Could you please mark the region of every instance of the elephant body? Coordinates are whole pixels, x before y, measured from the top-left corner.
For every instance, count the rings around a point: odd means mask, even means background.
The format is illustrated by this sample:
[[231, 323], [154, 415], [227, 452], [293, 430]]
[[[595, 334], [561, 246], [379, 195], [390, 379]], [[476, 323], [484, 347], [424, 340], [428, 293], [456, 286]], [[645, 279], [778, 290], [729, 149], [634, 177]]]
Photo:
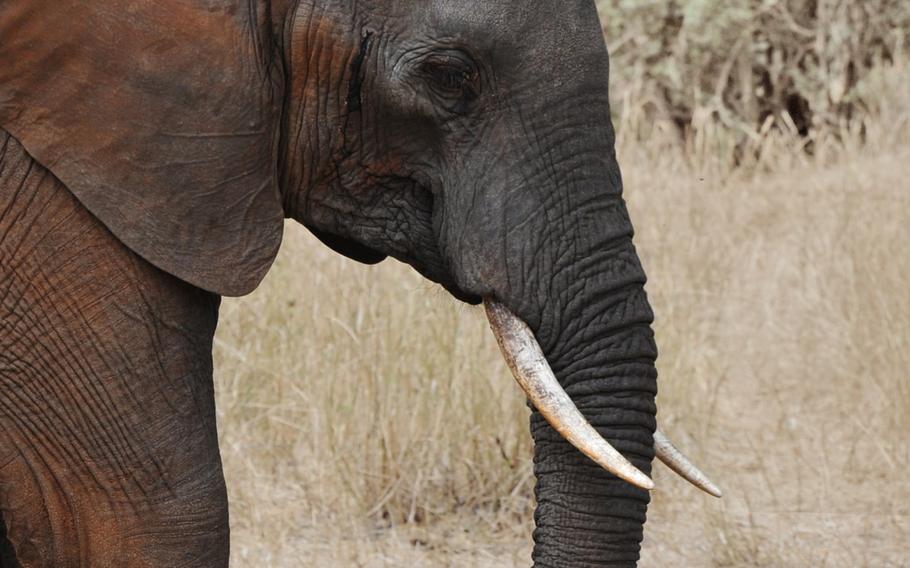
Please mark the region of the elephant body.
[[227, 499], [217, 442], [213, 394], [211, 348], [220, 299], [157, 269], [121, 243], [47, 170], [35, 162], [15, 139], [0, 131], [0, 333], [0, 506], [16, 556], [7, 548], [0, 557], [0, 566], [50, 567], [93, 566], [192, 567], [225, 565], [228, 555]]
[[[634, 249], [610, 120], [607, 54], [593, 0], [569, 0], [555, 10], [546, 3], [499, 0], [398, 2], [373, 0], [167, 0], [161, 2], [52, 0], [0, 3], [0, 529], [2, 566], [227, 566], [227, 506], [214, 417], [211, 352], [220, 296], [248, 294], [265, 275], [279, 247], [283, 218], [300, 221], [336, 251], [365, 263], [398, 258], [469, 304], [493, 298], [527, 323], [559, 382], [590, 425], [644, 473], [650, 472], [656, 409], [656, 351], [643, 270]], [[534, 562], [541, 567], [634, 565], [638, 558], [649, 494], [609, 474], [578, 451], [536, 410], [531, 419], [537, 499]]]

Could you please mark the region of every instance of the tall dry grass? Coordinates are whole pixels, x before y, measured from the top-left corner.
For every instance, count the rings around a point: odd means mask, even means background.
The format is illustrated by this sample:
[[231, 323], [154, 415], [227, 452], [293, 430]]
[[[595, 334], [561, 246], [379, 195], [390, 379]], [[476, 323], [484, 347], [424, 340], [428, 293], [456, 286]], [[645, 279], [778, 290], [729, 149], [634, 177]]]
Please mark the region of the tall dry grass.
[[[869, 76], [877, 93], [875, 118], [865, 121], [865, 131], [820, 131], [813, 134], [814, 155], [803, 152], [805, 140], [781, 130], [758, 131], [749, 141], [762, 149], [736, 168], [737, 143], [727, 129], [707, 121], [681, 144], [671, 125], [656, 122], [643, 143], [633, 110], [620, 118], [619, 150], [639, 248], [650, 279], [648, 289], [658, 317], [661, 422], [727, 491], [721, 502], [703, 496], [658, 466], [642, 566], [907, 566], [910, 529], [910, 378], [910, 292], [910, 90], [910, 68], [884, 67]], [[297, 226], [288, 225], [283, 252], [262, 288], [248, 298], [225, 301], [216, 344], [216, 378], [223, 453], [231, 500], [234, 566], [521, 566], [529, 563], [532, 500], [526, 406], [500, 359], [480, 312], [459, 304], [394, 261], [368, 269], [329, 252]]]
[[650, 280], [649, 290], [658, 316], [656, 331], [660, 348], [660, 418], [719, 480], [728, 495], [720, 502], [704, 499], [660, 468], [642, 565], [727, 566], [905, 566], [910, 564], [910, 481], [904, 473], [910, 465], [910, 292], [910, 94], [907, 68], [889, 68], [879, 75], [880, 115], [872, 121], [864, 144], [857, 132], [820, 133], [814, 158], [801, 150], [802, 140], [770, 131], [757, 140], [766, 150], [746, 169], [731, 169], [731, 148], [720, 131], [704, 131], [689, 142], [689, 152], [674, 155], [668, 146], [655, 156], [652, 146], [624, 145], [625, 175], [639, 245]]
[[[218, 397], [225, 465], [231, 490], [236, 565], [300, 566], [300, 554], [323, 554], [321, 565], [349, 565], [358, 546], [368, 546], [367, 556], [375, 555], [374, 530], [384, 534], [401, 525], [430, 526], [468, 515], [480, 536], [513, 524], [523, 533], [531, 513], [528, 414], [478, 312], [455, 303], [407, 268], [391, 262], [370, 270], [328, 251], [298, 226], [288, 225], [283, 253], [263, 287], [248, 299], [225, 301], [216, 346]], [[473, 537], [464, 534], [461, 545], [473, 547]]]

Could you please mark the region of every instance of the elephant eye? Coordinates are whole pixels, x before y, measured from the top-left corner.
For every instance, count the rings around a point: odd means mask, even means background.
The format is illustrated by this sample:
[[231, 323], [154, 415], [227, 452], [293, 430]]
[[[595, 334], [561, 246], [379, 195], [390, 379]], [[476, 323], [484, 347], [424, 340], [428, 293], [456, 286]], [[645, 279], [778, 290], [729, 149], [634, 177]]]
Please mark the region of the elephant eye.
[[449, 51], [430, 55], [422, 63], [420, 69], [423, 76], [435, 98], [449, 111], [459, 114], [463, 114], [469, 110], [471, 104], [478, 98], [480, 89], [479, 73], [472, 59], [465, 53], [458, 51]]

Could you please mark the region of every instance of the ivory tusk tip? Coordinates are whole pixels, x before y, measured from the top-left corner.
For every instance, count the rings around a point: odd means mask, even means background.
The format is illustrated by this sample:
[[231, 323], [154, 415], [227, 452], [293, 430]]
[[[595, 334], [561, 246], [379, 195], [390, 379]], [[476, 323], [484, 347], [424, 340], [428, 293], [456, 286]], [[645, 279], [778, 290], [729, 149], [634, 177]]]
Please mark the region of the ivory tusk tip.
[[652, 491], [655, 487], [654, 480], [639, 470], [634, 468], [628, 471], [612, 472], [618, 477], [634, 486], [647, 491]]
[[654, 490], [655, 486], [654, 481], [650, 478], [642, 474], [641, 479], [633, 483], [635, 485], [645, 490], [649, 491]]
[[658, 428], [654, 434], [655, 456], [663, 462], [671, 469], [695, 486], [714, 497], [721, 498], [723, 494], [719, 487], [714, 483], [682, 454], [662, 431]]
[[720, 488], [712, 483], [707, 483], [703, 489], [708, 494], [719, 499], [723, 497], [723, 493]]

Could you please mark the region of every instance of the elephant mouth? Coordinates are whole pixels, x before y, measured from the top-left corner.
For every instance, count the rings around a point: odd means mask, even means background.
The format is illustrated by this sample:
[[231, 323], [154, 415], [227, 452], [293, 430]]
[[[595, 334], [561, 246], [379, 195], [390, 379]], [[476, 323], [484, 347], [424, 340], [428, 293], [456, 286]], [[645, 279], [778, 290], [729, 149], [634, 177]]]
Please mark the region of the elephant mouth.
[[449, 292], [452, 296], [458, 300], [473, 306], [481, 304], [484, 300], [480, 296], [463, 291], [456, 285], [443, 282], [441, 284], [445, 290]]
[[307, 226], [308, 230], [324, 244], [336, 252], [351, 259], [366, 265], [372, 265], [380, 263], [387, 258], [386, 254], [375, 250], [354, 240], [345, 238], [313, 227]]
[[[517, 382], [540, 413], [564, 439], [608, 472], [642, 489], [652, 490], [655, 484], [647, 475], [639, 470], [601, 436], [587, 421], [557, 380], [533, 333], [528, 325], [502, 304], [490, 297], [483, 301], [490, 325], [505, 359]], [[676, 473], [700, 489], [715, 497], [722, 497], [722, 492], [711, 480], [678, 450], [664, 433], [658, 428], [654, 435], [654, 445], [655, 455]]]

